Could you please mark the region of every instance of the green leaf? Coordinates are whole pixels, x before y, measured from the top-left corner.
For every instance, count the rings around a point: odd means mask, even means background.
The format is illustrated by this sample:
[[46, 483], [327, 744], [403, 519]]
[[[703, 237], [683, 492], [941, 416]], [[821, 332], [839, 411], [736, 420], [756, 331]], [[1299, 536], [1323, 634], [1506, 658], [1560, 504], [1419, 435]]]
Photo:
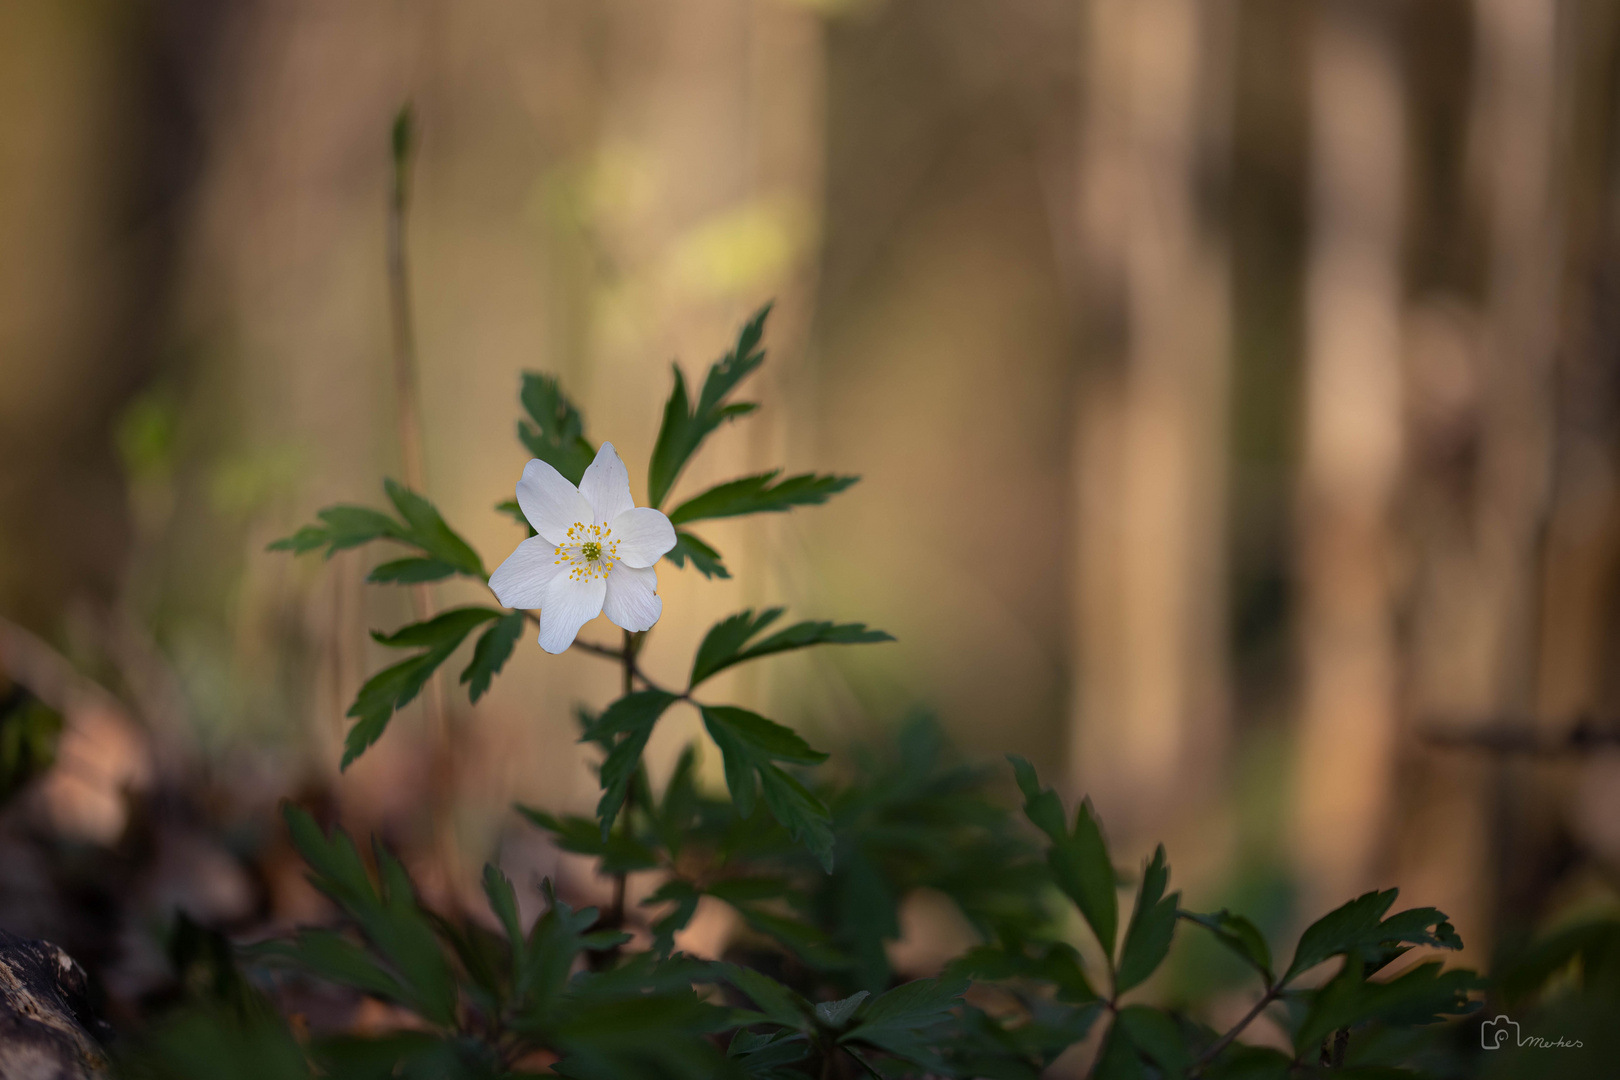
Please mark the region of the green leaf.
[[654, 850], [641, 841], [623, 833], [613, 833], [604, 839], [598, 822], [593, 819], [570, 815], [560, 817], [530, 807], [519, 805], [517, 810], [536, 825], [553, 833], [560, 848], [565, 851], [592, 856], [600, 861], [599, 871], [608, 875], [651, 869], [659, 864]]
[[496, 504], [495, 509], [499, 512], [511, 517], [516, 523], [525, 529], [528, 537], [538, 536], [537, 532], [529, 522], [520, 505], [515, 499], [509, 499]]
[[374, 885], [351, 838], [340, 828], [327, 838], [309, 814], [287, 803], [283, 810], [293, 842], [312, 870], [311, 883], [334, 900], [384, 959], [401, 984], [400, 999], [432, 1023], [449, 1027], [454, 1021], [457, 990], [450, 968], [430, 921], [417, 900], [413, 886], [399, 861], [379, 846], [373, 846], [379, 881]]
[[686, 927], [695, 913], [702, 893], [695, 885], [680, 878], [671, 878], [650, 896], [641, 902], [645, 907], [669, 902], [675, 906], [671, 911], [653, 923], [651, 927], [654, 935], [654, 952], [667, 957], [673, 948], [673, 936]]
[[386, 562], [375, 567], [366, 579], [369, 583], [384, 584], [414, 584], [435, 581], [451, 576], [457, 571], [454, 566], [436, 559], [411, 557]]
[[499, 673], [510, 656], [523, 630], [525, 619], [523, 613], [515, 611], [500, 617], [478, 638], [471, 661], [460, 677], [460, 682], [468, 685], [470, 703], [475, 703], [487, 692], [495, 675]]
[[1144, 874], [1131, 920], [1126, 933], [1115, 983], [1116, 994], [1125, 992], [1146, 980], [1157, 968], [1169, 951], [1176, 923], [1179, 893], [1165, 897], [1163, 893], [1168, 881], [1165, 848], [1160, 844]]
[[320, 929], [305, 929], [290, 941], [269, 941], [249, 947], [247, 954], [250, 958], [297, 968], [330, 982], [353, 988], [386, 1000], [410, 1004], [410, 995], [397, 978], [385, 969], [365, 947], [336, 931]]
[[521, 984], [524, 980], [522, 965], [525, 959], [525, 938], [522, 929], [515, 890], [509, 878], [494, 863], [487, 863], [484, 869], [483, 886], [492, 911], [500, 923], [509, 943], [514, 966], [513, 976], [514, 984]]
[[518, 421], [518, 437], [533, 456], [551, 465], [572, 484], [578, 485], [586, 469], [594, 459], [596, 451], [583, 434], [583, 420], [578, 410], [563, 394], [555, 377], [531, 372], [524, 374], [519, 398], [529, 418]]
[[730, 574], [724, 565], [718, 552], [693, 534], [677, 530], [675, 546], [663, 556], [682, 569], [689, 558], [694, 567], [707, 578], [730, 579]]
[[1023, 808], [1027, 818], [1056, 843], [1068, 843], [1069, 835], [1061, 802], [1053, 789], [1041, 787], [1033, 766], [1021, 756], [1008, 755], [1008, 760], [1013, 766], [1018, 785], [1026, 800]]
[[1317, 920], [1302, 935], [1293, 960], [1282, 978], [1287, 981], [1335, 955], [1350, 954], [1362, 959], [1371, 959], [1379, 953], [1387, 963], [1389, 948], [1405, 945], [1425, 945], [1453, 949], [1461, 948], [1461, 941], [1442, 913], [1433, 908], [1410, 909], [1384, 919], [1384, 914], [1397, 898], [1398, 889], [1366, 893]]
[[648, 505], [657, 508], [661, 505], [687, 462], [705, 438], [723, 422], [752, 410], [752, 405], [726, 405], [726, 399], [739, 382], [764, 362], [764, 352], [758, 348], [771, 305], [766, 305], [743, 327], [731, 352], [710, 367], [695, 406], [689, 405], [684, 378], [678, 366], [674, 368], [675, 384], [667, 403], [649, 467], [648, 482]]
[[1105, 951], [1111, 955], [1116, 944], [1117, 926], [1117, 903], [1116, 880], [1105, 841], [1089, 800], [1083, 801], [1077, 812], [1074, 831], [1068, 842], [1054, 845], [1049, 852], [1049, 861], [1059, 884], [1076, 903]]
[[1160, 1010], [1133, 1004], [1120, 1009], [1116, 1020], [1138, 1053], [1144, 1055], [1158, 1067], [1162, 1076], [1171, 1077], [1184, 1075], [1193, 1062], [1181, 1030], [1171, 1017]]
[[427, 499], [391, 479], [384, 482], [385, 491], [401, 516], [410, 525], [410, 539], [431, 556], [453, 566], [459, 571], [478, 578], [486, 578], [480, 558], [465, 540], [448, 527], [434, 506]]
[[381, 583], [417, 583], [441, 579], [454, 571], [485, 580], [481, 560], [471, 547], [447, 525], [429, 501], [390, 479], [383, 486], [403, 521], [371, 508], [343, 505], [325, 508], [317, 513], [320, 524], [304, 526], [293, 535], [271, 543], [268, 550], [289, 550], [299, 555], [325, 546], [328, 559], [336, 552], [381, 539], [391, 540], [419, 548], [427, 558], [393, 560], [375, 568], [369, 580]]
[[754, 809], [756, 773], [763, 796], [774, 817], [799, 841], [806, 845], [827, 870], [831, 870], [833, 841], [828, 810], [810, 791], [772, 762], [783, 761], [799, 764], [815, 764], [826, 759], [826, 755], [811, 748], [792, 730], [738, 707], [700, 705], [706, 729], [722, 751], [726, 779], [738, 814], [747, 819]]
[[694, 687], [726, 668], [753, 659], [819, 644], [853, 644], [892, 641], [893, 637], [885, 632], [867, 629], [864, 623], [836, 624], [829, 622], [801, 622], [748, 645], [749, 641], [781, 616], [784, 608], [766, 608], [756, 616], [751, 609], [735, 614], [715, 625], [706, 635], [694, 659], [690, 685]]
[[388, 635], [373, 630], [372, 637], [377, 643], [393, 648], [425, 647], [430, 648], [441, 648], [448, 644], [453, 649], [474, 629], [488, 621], [502, 618], [503, 612], [495, 609], [471, 606], [447, 610], [431, 619], [407, 625]]
[[810, 1031], [811, 1005], [796, 992], [759, 971], [727, 962], [716, 962], [707, 966], [713, 977], [726, 981], [749, 998], [757, 1009], [773, 1022], [799, 1031]]
[[1209, 930], [1219, 942], [1255, 969], [1262, 977], [1268, 987], [1275, 981], [1269, 947], [1259, 929], [1248, 918], [1223, 910], [1206, 915], [1181, 910], [1180, 916]]
[[386, 514], [368, 508], [348, 505], [339, 505], [322, 509], [316, 514], [322, 524], [304, 526], [291, 536], [273, 542], [266, 548], [271, 551], [288, 550], [299, 555], [325, 546], [327, 559], [339, 551], [359, 546], [378, 539], [390, 539], [408, 542], [408, 530]]
[[928, 979], [902, 984], [870, 1001], [859, 1011], [857, 1024], [838, 1039], [840, 1044], [864, 1044], [895, 1055], [926, 1069], [950, 1071], [937, 1050], [939, 1029], [952, 1020], [951, 1012], [967, 989], [968, 981], [959, 979]]
[[1377, 1021], [1402, 1026], [1434, 1023], [1448, 1016], [1465, 1014], [1479, 1008], [1468, 994], [1484, 985], [1474, 972], [1463, 969], [1445, 971], [1441, 961], [1420, 964], [1386, 982], [1364, 981], [1361, 963], [1351, 957], [1336, 976], [1312, 995], [1306, 1016], [1294, 1035], [1294, 1046], [1301, 1055], [1317, 1046], [1336, 1029]]
[[603, 838], [607, 837], [640, 765], [642, 753], [659, 718], [678, 699], [676, 695], [661, 691], [645, 690], [620, 697], [608, 709], [580, 741], [598, 741], [610, 735], [623, 735], [609, 752], [602, 766], [600, 775], [603, 791], [596, 810]]
[[834, 1029], [841, 1028], [870, 995], [868, 991], [862, 990], [852, 996], [835, 1001], [819, 1003], [815, 1006], [815, 1017], [823, 1026]]
[[721, 518], [765, 512], [784, 512], [798, 506], [824, 504], [830, 497], [857, 483], [860, 477], [808, 474], [791, 476], [774, 483], [781, 470], [771, 471], [744, 477], [718, 485], [682, 503], [669, 514], [670, 523], [678, 525], [697, 520]]
[[376, 673], [361, 688], [347, 713], [358, 721], [347, 733], [341, 768], [345, 769], [381, 736], [394, 713], [414, 699], [432, 675], [456, 649], [473, 629], [485, 622], [502, 617], [502, 612], [482, 607], [467, 607], [448, 611], [433, 619], [406, 626], [388, 636], [373, 632], [374, 639], [389, 647], [427, 647], [425, 651]]

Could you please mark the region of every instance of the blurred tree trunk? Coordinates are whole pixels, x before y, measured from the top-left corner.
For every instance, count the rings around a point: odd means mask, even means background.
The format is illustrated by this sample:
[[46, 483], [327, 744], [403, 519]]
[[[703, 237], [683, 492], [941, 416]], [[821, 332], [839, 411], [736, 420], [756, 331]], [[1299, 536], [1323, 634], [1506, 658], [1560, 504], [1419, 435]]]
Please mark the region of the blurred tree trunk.
[[1306, 287], [1305, 435], [1298, 508], [1303, 680], [1297, 774], [1296, 844], [1310, 911], [1365, 886], [1374, 870], [1389, 806], [1396, 718], [1396, 669], [1391, 574], [1391, 502], [1401, 459], [1400, 266], [1405, 124], [1398, 66], [1385, 6], [1327, 2], [1316, 9], [1312, 32], [1311, 125], [1312, 236]]
[[1124, 835], [1151, 829], [1207, 790], [1219, 772], [1227, 727], [1224, 507], [1228, 461], [1229, 273], [1223, 209], [1210, 205], [1228, 171], [1234, 5], [1186, 0], [1095, 0], [1085, 32], [1080, 224], [1089, 354], [1079, 400], [1076, 649], [1071, 775]]

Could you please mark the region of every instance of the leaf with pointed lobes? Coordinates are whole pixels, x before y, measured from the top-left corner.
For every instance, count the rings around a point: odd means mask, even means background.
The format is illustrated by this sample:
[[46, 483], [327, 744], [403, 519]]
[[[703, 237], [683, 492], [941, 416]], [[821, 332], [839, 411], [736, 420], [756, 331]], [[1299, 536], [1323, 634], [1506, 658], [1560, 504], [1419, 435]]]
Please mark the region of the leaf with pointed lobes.
[[744, 477], [718, 485], [684, 502], [669, 514], [670, 521], [677, 526], [691, 521], [739, 516], [756, 513], [785, 512], [797, 506], [819, 505], [856, 483], [860, 477], [810, 474], [791, 476], [774, 483], [782, 470], [773, 470], [765, 473]]
[[654, 448], [648, 472], [648, 506], [660, 507], [680, 473], [704, 439], [725, 421], [750, 412], [755, 406], [750, 403], [728, 404], [726, 399], [737, 384], [763, 362], [765, 354], [759, 347], [771, 305], [766, 304], [744, 325], [732, 350], [710, 367], [695, 405], [690, 403], [684, 378], [678, 366], [674, 368], [674, 387], [666, 405], [662, 423]]

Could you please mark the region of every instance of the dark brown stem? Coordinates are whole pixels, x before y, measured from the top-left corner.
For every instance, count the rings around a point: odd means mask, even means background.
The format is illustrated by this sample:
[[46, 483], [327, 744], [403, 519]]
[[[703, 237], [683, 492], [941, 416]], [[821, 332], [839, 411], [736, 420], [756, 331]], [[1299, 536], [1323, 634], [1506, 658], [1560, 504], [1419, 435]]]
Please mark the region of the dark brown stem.
[[1250, 1011], [1241, 1018], [1236, 1024], [1200, 1055], [1188, 1072], [1189, 1077], [1196, 1076], [1221, 1053], [1234, 1042], [1238, 1035], [1271, 1004], [1279, 998], [1283, 989], [1283, 983], [1279, 982], [1272, 985]]

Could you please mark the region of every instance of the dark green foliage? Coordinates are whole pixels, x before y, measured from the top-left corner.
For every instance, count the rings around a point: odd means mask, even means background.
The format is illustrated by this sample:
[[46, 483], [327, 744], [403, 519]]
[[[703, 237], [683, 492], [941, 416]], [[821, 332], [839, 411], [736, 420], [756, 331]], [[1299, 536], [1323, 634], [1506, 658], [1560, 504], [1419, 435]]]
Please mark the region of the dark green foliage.
[[1333, 956], [1348, 955], [1383, 966], [1413, 944], [1453, 949], [1460, 948], [1462, 943], [1443, 914], [1434, 908], [1409, 909], [1384, 918], [1399, 893], [1397, 889], [1366, 893], [1315, 921], [1302, 935], [1293, 960], [1282, 978], [1287, 981]]
[[1010, 757], [1019, 786], [1025, 797], [1025, 815], [1053, 841], [1048, 853], [1048, 861], [1057, 884], [1075, 903], [1111, 961], [1116, 942], [1118, 913], [1117, 905], [1116, 878], [1107, 848], [1089, 802], [1083, 802], [1078, 810], [1073, 831], [1065, 829], [1062, 807], [1053, 791], [1041, 788], [1033, 768], [1024, 758]]
[[533, 456], [551, 465], [571, 483], [578, 485], [586, 469], [594, 459], [596, 450], [583, 435], [584, 423], [580, 412], [563, 394], [555, 377], [531, 372], [524, 374], [520, 396], [527, 418], [519, 420], [517, 429], [520, 440]]
[[845, 644], [874, 643], [895, 640], [884, 631], [870, 630], [860, 623], [838, 625], [830, 622], [800, 622], [750, 644], [751, 640], [782, 615], [785, 609], [776, 607], [762, 610], [757, 615], [750, 609], [729, 617], [714, 626], [705, 637], [694, 659], [690, 683], [693, 688], [724, 669], [749, 660], [819, 644]]
[[1269, 988], [1275, 980], [1269, 947], [1259, 929], [1248, 918], [1223, 910], [1212, 914], [1200, 914], [1183, 911], [1179, 913], [1180, 917], [1208, 929], [1217, 940], [1255, 970]]
[[[347, 714], [357, 720], [346, 736], [342, 765], [345, 769], [380, 737], [394, 713], [414, 699], [428, 680], [474, 629], [488, 621], [507, 619], [500, 610], [477, 607], [451, 609], [429, 621], [407, 625], [391, 635], [372, 634], [380, 644], [395, 648], [422, 647], [423, 651], [372, 676], [361, 688]], [[465, 682], [477, 679], [479, 662], [476, 655]], [[494, 645], [485, 660], [494, 663]]]
[[774, 817], [813, 852], [828, 871], [833, 863], [832, 838], [829, 813], [824, 805], [801, 782], [773, 763], [778, 761], [803, 765], [818, 764], [828, 756], [809, 747], [795, 732], [746, 710], [732, 706], [701, 706], [705, 728], [723, 754], [726, 781], [738, 814], [747, 819], [753, 812], [756, 793], [755, 775], [766, 803]]
[[742, 329], [733, 350], [710, 367], [696, 403], [690, 404], [684, 378], [678, 366], [674, 368], [675, 384], [667, 404], [648, 470], [648, 506], [660, 507], [683, 468], [705, 438], [722, 423], [752, 411], [756, 406], [752, 403], [728, 404], [726, 400], [736, 385], [764, 361], [764, 351], [759, 348], [770, 305], [765, 305]]
[[430, 563], [451, 567], [450, 572], [464, 574], [481, 580], [486, 578], [480, 558], [466, 542], [447, 525], [429, 501], [392, 480], [387, 480], [384, 487], [400, 519], [366, 507], [334, 506], [317, 512], [320, 523], [304, 526], [291, 536], [270, 543], [269, 551], [287, 550], [299, 555], [324, 547], [328, 558], [339, 551], [379, 540], [390, 540], [420, 549], [425, 559], [398, 560], [384, 564], [375, 571], [372, 580], [404, 583], [435, 580], [437, 568], [419, 564]]
[[691, 533], [678, 530], [676, 545], [664, 556], [679, 568], [684, 568], [688, 559], [705, 578], [729, 579], [731, 575], [722, 562], [720, 554], [713, 548]]
[[538, 534], [529, 522], [520, 505], [515, 499], [509, 499], [496, 504], [495, 508], [498, 512], [506, 515], [511, 518], [526, 531], [527, 536], [532, 537]]
[[670, 521], [677, 526], [690, 521], [728, 517], [765, 512], [784, 512], [796, 506], [819, 505], [826, 502], [831, 496], [845, 490], [858, 481], [858, 477], [806, 474], [789, 477], [773, 483], [782, 470], [773, 471], [745, 477], [718, 485], [684, 502], [668, 514]]
[[499, 673], [510, 656], [523, 631], [525, 619], [521, 612], [510, 612], [497, 619], [485, 630], [477, 641], [471, 661], [460, 677], [460, 682], [468, 685], [469, 700], [474, 704], [487, 692], [494, 676]]
[[[403, 1006], [421, 1028], [383, 1036], [294, 1039], [249, 981], [234, 977], [223, 940], [192, 926], [176, 938], [206, 1006], [148, 1040], [150, 1076], [507, 1078], [535, 1050], [558, 1057], [549, 1074], [595, 1080], [852, 1077], [946, 1077], [1033, 1080], [1101, 1022], [1092, 1077], [1151, 1080], [1426, 1075], [1403, 1070], [1426, 1063], [1422, 1031], [1477, 1007], [1475, 975], [1428, 961], [1391, 974], [1391, 965], [1413, 947], [1461, 947], [1443, 913], [1427, 908], [1391, 913], [1395, 890], [1361, 896], [1309, 926], [1280, 976], [1265, 937], [1242, 915], [1182, 911], [1162, 845], [1145, 864], [1122, 928], [1119, 877], [1094, 808], [1083, 799], [1072, 817], [1025, 759], [1010, 758], [1030, 829], [992, 795], [993, 771], [954, 763], [936, 725], [917, 717], [901, 727], [895, 745], [858, 750], [839, 774], [797, 732], [743, 707], [694, 700], [693, 690], [735, 664], [814, 645], [892, 641], [861, 623], [801, 622], [776, 631], [782, 607], [735, 613], [712, 627], [697, 650], [685, 692], [663, 690], [635, 663], [642, 637], [626, 635], [621, 664], [627, 692], [598, 715], [581, 708], [582, 740], [602, 749], [601, 794], [593, 817], [519, 807], [526, 819], [618, 881], [610, 911], [575, 910], [543, 884], [545, 911], [525, 933], [515, 884], [492, 865], [482, 879], [493, 920], [453, 920], [422, 908], [400, 862], [378, 846], [369, 866], [346, 833], [324, 834], [306, 814], [287, 811], [293, 839], [344, 919], [252, 950], [254, 958]], [[414, 654], [369, 679], [355, 704], [344, 764], [354, 759], [476, 629], [478, 639], [461, 677], [472, 702], [486, 694], [523, 635], [525, 613], [464, 606], [375, 639]], [[387, 484], [396, 515], [339, 506], [273, 548], [331, 553], [383, 538], [415, 550], [372, 570], [373, 582], [416, 585], [460, 574], [485, 580], [481, 560], [418, 494]], [[1254, 970], [1261, 987], [1251, 1019], [1265, 1012], [1291, 1039], [1292, 1053], [1243, 1046], [1240, 1025], [1223, 1033], [1148, 1000], [1182, 921], [1207, 931]], [[694, 402], [678, 367], [648, 471], [649, 503], [662, 506], [697, 448], [720, 425], [755, 408], [729, 397], [761, 362], [766, 307], [744, 326], [732, 351], [710, 368]], [[1620, 931], [1607, 922], [1570, 929], [1518, 954], [1501, 985], [1540, 1006], [1573, 967], [1595, 991], [1620, 1000]], [[774, 470], [728, 481], [681, 502], [670, 514], [673, 525], [820, 504], [856, 478]], [[888, 960], [904, 903], [921, 889], [949, 901], [978, 938], [936, 978], [903, 982]], [[581, 415], [551, 377], [524, 376], [519, 434], [527, 449], [576, 484], [595, 455]], [[679, 700], [694, 704], [721, 756], [729, 799], [698, 785], [700, 745], [686, 746], [658, 792], [643, 753], [661, 717]], [[705, 903], [729, 905], [745, 927], [726, 963], [700, 963], [678, 953], [677, 938]], [[680, 530], [668, 559], [712, 577], [729, 577], [718, 551]], [[626, 932], [636, 915], [622, 909], [635, 873], [648, 936]], [[1099, 948], [1082, 950], [1065, 937], [1083, 921]], [[1312, 988], [1293, 984], [1325, 962], [1339, 965]], [[237, 1046], [260, 1056], [244, 1071], [230, 1056]], [[519, 506], [499, 505], [532, 535]]]
[[1160, 845], [1146, 870], [1137, 896], [1135, 909], [1122, 946], [1115, 984], [1116, 993], [1122, 993], [1138, 985], [1156, 970], [1169, 951], [1177, 917], [1179, 894], [1163, 895], [1169, 876], [1164, 847]]
[[599, 741], [619, 735], [601, 768], [602, 795], [597, 807], [601, 836], [606, 839], [640, 766], [642, 752], [659, 718], [677, 699], [675, 695], [662, 691], [649, 690], [627, 695], [616, 701], [584, 735], [581, 741]]

